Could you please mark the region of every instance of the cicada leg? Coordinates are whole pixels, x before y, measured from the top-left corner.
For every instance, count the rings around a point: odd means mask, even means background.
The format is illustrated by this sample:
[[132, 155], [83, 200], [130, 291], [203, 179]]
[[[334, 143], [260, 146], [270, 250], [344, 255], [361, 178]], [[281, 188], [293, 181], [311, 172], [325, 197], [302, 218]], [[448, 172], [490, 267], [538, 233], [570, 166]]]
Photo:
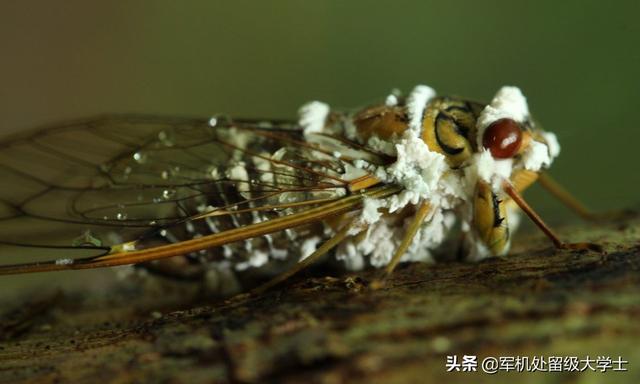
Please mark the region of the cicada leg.
[[586, 220], [593, 221], [612, 220], [618, 218], [622, 218], [630, 216], [635, 213], [631, 211], [616, 211], [596, 213], [590, 210], [576, 198], [549, 175], [544, 173], [539, 175], [539, 181], [542, 186], [566, 206], [582, 218]]
[[422, 203], [418, 208], [415, 213], [407, 231], [403, 237], [399, 246], [396, 250], [386, 267], [381, 277], [371, 282], [370, 287], [375, 290], [383, 287], [385, 279], [392, 273], [404, 255], [422, 224], [431, 210], [430, 204], [426, 203]]
[[570, 243], [562, 242], [559, 238], [553, 231], [529, 205], [518, 192], [515, 187], [508, 182], [506, 182], [502, 185], [504, 190], [513, 200], [527, 215], [545, 234], [554, 244], [557, 248], [561, 249], [584, 250], [590, 250], [598, 252], [602, 252], [603, 250], [601, 246], [597, 244], [588, 242]]
[[503, 255], [509, 250], [510, 238], [510, 233], [507, 215], [507, 203], [506, 199], [497, 195], [488, 183], [479, 180], [476, 186], [473, 201], [473, 230], [477, 235], [476, 240], [483, 244], [474, 244], [483, 250], [478, 256], [484, 256], [489, 255], [498, 256]]
[[[317, 261], [346, 238], [353, 235], [355, 219], [349, 222], [345, 225], [331, 238], [318, 247], [313, 253], [302, 260], [289, 269], [263, 284], [251, 290], [249, 294], [260, 294], [270, 289], [276, 285], [284, 281]], [[367, 228], [357, 228], [359, 232]]]
[[399, 246], [389, 263], [385, 268], [385, 275], [391, 274], [402, 258], [408, 248], [411, 244], [414, 237], [430, 211], [430, 205], [427, 203], [423, 203], [418, 208], [409, 226], [408, 230], [403, 237]]

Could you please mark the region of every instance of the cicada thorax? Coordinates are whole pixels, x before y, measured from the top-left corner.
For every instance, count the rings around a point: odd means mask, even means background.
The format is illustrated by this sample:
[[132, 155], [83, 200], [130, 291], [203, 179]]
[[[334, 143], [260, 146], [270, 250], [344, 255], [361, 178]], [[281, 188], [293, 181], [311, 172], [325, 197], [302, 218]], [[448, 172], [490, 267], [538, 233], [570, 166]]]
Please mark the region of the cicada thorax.
[[[448, 97], [446, 98], [436, 98], [430, 101], [426, 107], [423, 116], [421, 137], [431, 150], [443, 154], [452, 168], [456, 168], [463, 164], [477, 149], [476, 136], [476, 121], [484, 105], [477, 103]], [[406, 109], [402, 106], [389, 106], [384, 105], [367, 108], [355, 115], [354, 120], [359, 138], [365, 142], [374, 135], [386, 141], [394, 135], [399, 136], [408, 128], [409, 121]]]
[[405, 108], [401, 106], [393, 106], [381, 105], [367, 108], [361, 111], [354, 116], [353, 121], [356, 127], [358, 138], [365, 143], [369, 138], [375, 136], [387, 141], [395, 135], [399, 137], [408, 127], [409, 120]]
[[461, 166], [472, 154], [478, 150], [476, 139], [476, 120], [484, 107], [482, 104], [450, 98], [439, 98], [432, 101], [426, 109], [423, 117], [422, 138], [430, 149], [444, 155], [450, 165], [454, 168]]

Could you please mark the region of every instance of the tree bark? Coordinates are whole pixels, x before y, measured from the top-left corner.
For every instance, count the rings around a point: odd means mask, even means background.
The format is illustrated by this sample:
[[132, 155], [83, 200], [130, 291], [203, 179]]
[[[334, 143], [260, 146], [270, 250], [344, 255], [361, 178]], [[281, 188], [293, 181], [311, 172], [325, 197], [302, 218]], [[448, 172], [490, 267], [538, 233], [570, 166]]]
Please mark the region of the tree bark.
[[[560, 232], [564, 239], [603, 243], [607, 253], [556, 251], [542, 235], [530, 235], [516, 244], [510, 257], [490, 259], [476, 264], [453, 262], [434, 265], [416, 264], [401, 265], [382, 288], [373, 289], [370, 283], [378, 276], [379, 270], [329, 277], [301, 275], [258, 297], [242, 296], [219, 302], [199, 302], [179, 289], [162, 294], [149, 293], [144, 286], [120, 286], [103, 295], [62, 292], [42, 294], [6, 310], [0, 321], [0, 382], [107, 382], [111, 383], [144, 382], [200, 383], [315, 382], [330, 383], [373, 382], [396, 383], [444, 380], [448, 382], [493, 382], [497, 379], [525, 381], [640, 383], [640, 221], [635, 219], [628, 222], [568, 227]], [[510, 372], [491, 375], [479, 372], [447, 372], [446, 357], [477, 354], [479, 363], [486, 356], [576, 356], [580, 358], [606, 356], [628, 360], [627, 372]]]

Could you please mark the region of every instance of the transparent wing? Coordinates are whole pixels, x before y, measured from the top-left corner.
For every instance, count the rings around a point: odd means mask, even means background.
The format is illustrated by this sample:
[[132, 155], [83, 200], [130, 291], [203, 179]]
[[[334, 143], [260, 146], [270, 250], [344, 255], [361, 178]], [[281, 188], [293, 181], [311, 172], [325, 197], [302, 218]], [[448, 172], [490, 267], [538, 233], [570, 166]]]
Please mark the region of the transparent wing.
[[[0, 142], [0, 178], [4, 181], [0, 193], [0, 265], [44, 259], [76, 258], [106, 254], [133, 242], [138, 250], [240, 228], [341, 199], [348, 193], [350, 178], [347, 168], [356, 157], [379, 163], [389, 161], [382, 156], [338, 137], [326, 137], [314, 143], [306, 142], [297, 124], [285, 121], [232, 120], [224, 117], [209, 120], [134, 116], [109, 116], [52, 127]], [[348, 155], [334, 156], [337, 148]]]

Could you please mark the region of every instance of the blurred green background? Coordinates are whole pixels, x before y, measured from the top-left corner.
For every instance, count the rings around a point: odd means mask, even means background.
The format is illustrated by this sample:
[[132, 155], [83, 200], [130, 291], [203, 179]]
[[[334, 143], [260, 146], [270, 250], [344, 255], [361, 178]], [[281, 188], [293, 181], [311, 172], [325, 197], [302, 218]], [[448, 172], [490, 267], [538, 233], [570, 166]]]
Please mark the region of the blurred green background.
[[[354, 108], [382, 98], [395, 86], [408, 92], [417, 82], [431, 85], [441, 94], [454, 94], [487, 101], [501, 85], [519, 85], [528, 98], [532, 112], [546, 128], [556, 132], [564, 149], [552, 172], [591, 206], [602, 209], [634, 205], [638, 200], [636, 190], [640, 177], [636, 168], [640, 132], [636, 115], [640, 105], [640, 1], [619, 1], [606, 5], [600, 1], [412, 1], [125, 1], [91, 2], [75, 0], [62, 2], [22, 1], [0, 3], [0, 134], [25, 129], [45, 123], [106, 112], [131, 112], [206, 116], [216, 113], [255, 117], [295, 117], [298, 106], [311, 99], [320, 99], [338, 107]], [[543, 213], [554, 214], [558, 207], [537, 190], [529, 195]]]

